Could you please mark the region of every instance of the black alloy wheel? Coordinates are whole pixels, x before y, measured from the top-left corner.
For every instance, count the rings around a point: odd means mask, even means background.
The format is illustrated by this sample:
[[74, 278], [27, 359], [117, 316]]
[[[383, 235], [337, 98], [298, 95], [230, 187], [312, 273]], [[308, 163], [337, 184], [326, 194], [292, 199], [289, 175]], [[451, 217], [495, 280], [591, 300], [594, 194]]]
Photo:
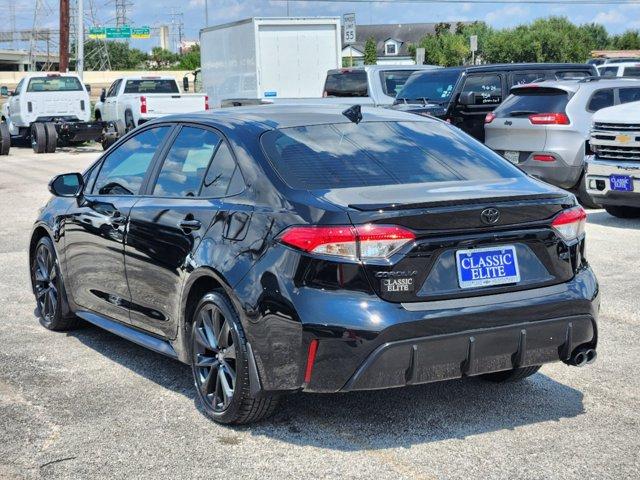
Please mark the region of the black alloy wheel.
[[51, 240], [47, 237], [43, 237], [38, 242], [32, 255], [31, 273], [36, 301], [41, 324], [48, 329], [56, 331], [70, 330], [78, 326], [78, 318], [70, 312], [65, 312], [66, 299], [64, 285], [61, 278], [56, 254]]
[[258, 421], [273, 414], [278, 404], [278, 396], [263, 391], [251, 396], [249, 374], [250, 347], [247, 341], [238, 316], [230, 299], [221, 291], [213, 291], [203, 296], [194, 311], [191, 338], [192, 371], [198, 396], [204, 408], [204, 413], [218, 423], [227, 424], [243, 424]]
[[214, 412], [222, 412], [227, 409], [233, 398], [236, 387], [236, 351], [230, 323], [218, 306], [209, 302], [201, 308], [196, 319], [194, 353], [195, 380], [203, 398]]

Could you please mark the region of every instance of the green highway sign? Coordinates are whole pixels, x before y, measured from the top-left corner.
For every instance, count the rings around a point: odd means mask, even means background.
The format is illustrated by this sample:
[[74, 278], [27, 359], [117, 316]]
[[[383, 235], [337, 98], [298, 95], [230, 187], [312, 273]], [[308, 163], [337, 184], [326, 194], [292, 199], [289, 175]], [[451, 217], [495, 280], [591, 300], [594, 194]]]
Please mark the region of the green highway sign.
[[145, 26], [143, 27], [136, 27], [132, 28], [131, 35], [132, 38], [141, 39], [146, 39], [150, 38], [150, 27]]
[[131, 38], [140, 39], [148, 39], [151, 35], [151, 29], [147, 26], [136, 27], [124, 26], [119, 27], [89, 27], [88, 36], [91, 39], [127, 39]]
[[88, 37], [91, 39], [102, 39], [106, 38], [106, 36], [105, 27], [91, 27], [89, 28]]
[[128, 26], [124, 26], [120, 27], [105, 27], [106, 35], [106, 39], [124, 39], [131, 38], [132, 29]]

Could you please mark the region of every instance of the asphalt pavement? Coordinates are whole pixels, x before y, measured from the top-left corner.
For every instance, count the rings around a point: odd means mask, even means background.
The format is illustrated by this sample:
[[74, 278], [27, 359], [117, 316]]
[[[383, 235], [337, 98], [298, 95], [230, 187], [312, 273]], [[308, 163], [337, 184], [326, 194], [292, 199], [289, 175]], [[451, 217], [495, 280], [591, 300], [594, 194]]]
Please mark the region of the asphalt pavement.
[[68, 333], [53, 333], [40, 326], [34, 313], [35, 303], [29, 287], [27, 248], [31, 226], [41, 205], [48, 199], [47, 183], [54, 174], [85, 169], [100, 154], [101, 148], [84, 147], [37, 155], [25, 148], [13, 148], [9, 157], [0, 157], [0, 478], [256, 478], [529, 479], [640, 479], [640, 385], [637, 368], [640, 357], [640, 220], [618, 220], [599, 210], [589, 212], [587, 255], [601, 283], [602, 303], [598, 357], [596, 364], [580, 369], [559, 364], [545, 365], [538, 374], [518, 384], [496, 385], [473, 378], [385, 391], [331, 395], [300, 394], [286, 398], [274, 418], [252, 426], [234, 427], [219, 426], [206, 418], [196, 402], [189, 367], [154, 353], [90, 325]]

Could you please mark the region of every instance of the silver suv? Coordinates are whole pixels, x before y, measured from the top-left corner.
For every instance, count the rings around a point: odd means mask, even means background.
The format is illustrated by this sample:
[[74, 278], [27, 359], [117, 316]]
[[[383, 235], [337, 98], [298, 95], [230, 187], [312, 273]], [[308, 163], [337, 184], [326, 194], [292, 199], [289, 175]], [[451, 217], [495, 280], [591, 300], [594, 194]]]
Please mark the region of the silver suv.
[[573, 191], [584, 205], [591, 207], [597, 206], [587, 193], [584, 178], [585, 165], [584, 160], [588, 143], [592, 114], [603, 108], [640, 99], [640, 79], [614, 79], [595, 78], [579, 80], [548, 81], [512, 87], [510, 96], [493, 112], [487, 115], [485, 122], [485, 144], [528, 173], [560, 187]]

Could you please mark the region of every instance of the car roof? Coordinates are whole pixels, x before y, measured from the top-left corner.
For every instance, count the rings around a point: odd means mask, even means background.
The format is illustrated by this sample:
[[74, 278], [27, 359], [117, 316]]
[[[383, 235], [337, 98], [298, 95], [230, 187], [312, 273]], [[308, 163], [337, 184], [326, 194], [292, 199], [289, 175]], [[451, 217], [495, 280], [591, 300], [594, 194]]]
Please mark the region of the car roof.
[[385, 65], [371, 65], [348, 67], [328, 70], [328, 74], [346, 73], [352, 71], [368, 71], [372, 72], [387, 71], [406, 70], [421, 71], [427, 71], [437, 69], [441, 69], [444, 68], [436, 65], [398, 65], [389, 64]]
[[512, 91], [524, 88], [554, 88], [564, 90], [568, 92], [574, 93], [578, 91], [591, 91], [609, 87], [632, 86], [636, 86], [640, 87], [640, 79], [617, 77], [592, 77], [594, 78], [567, 80], [547, 80], [528, 84], [516, 85], [511, 88]]
[[[233, 126], [239, 123], [255, 125], [266, 130], [301, 126], [342, 123], [348, 123], [352, 122], [342, 113], [351, 106], [347, 104], [337, 105], [322, 105], [320, 100], [318, 104], [293, 105], [279, 104], [236, 107], [213, 109], [206, 112], [161, 117], [158, 121], [187, 122], [194, 122]], [[406, 121], [419, 122], [431, 122], [436, 120], [390, 109], [361, 106], [362, 122]]]

